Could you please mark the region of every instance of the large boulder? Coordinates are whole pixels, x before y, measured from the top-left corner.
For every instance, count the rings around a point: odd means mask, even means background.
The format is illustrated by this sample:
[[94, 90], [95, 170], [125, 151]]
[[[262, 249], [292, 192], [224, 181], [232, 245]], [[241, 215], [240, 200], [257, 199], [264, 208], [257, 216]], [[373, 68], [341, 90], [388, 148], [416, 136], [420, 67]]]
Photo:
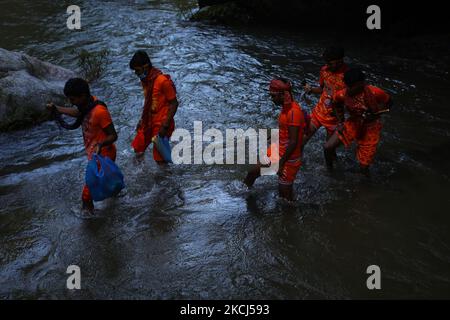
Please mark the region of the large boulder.
[[48, 101], [52, 101], [56, 103], [64, 103], [63, 89], [65, 81], [75, 76], [74, 72], [63, 68], [40, 60], [23, 53], [9, 51], [4, 49], [0, 48], [0, 131], [18, 129], [47, 120], [49, 118], [49, 114], [46, 110], [45, 106]]

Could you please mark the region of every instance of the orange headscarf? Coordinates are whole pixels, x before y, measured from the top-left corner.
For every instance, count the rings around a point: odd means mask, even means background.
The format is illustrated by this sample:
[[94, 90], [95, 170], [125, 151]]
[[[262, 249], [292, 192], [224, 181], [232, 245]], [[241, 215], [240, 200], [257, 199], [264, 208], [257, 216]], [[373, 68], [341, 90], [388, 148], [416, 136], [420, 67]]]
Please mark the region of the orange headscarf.
[[290, 81], [285, 82], [279, 79], [274, 79], [270, 82], [269, 91], [275, 93], [284, 93], [284, 106], [288, 106], [289, 105], [293, 102], [292, 97], [292, 85]]

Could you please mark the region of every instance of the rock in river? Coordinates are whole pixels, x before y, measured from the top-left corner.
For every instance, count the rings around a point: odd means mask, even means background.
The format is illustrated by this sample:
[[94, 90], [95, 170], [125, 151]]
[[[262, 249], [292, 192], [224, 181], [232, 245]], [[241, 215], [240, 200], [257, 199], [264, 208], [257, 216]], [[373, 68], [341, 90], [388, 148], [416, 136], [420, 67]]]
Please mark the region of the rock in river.
[[23, 53], [10, 51], [0, 48], [0, 131], [15, 129], [20, 129], [47, 120], [49, 116], [44, 105], [49, 101], [61, 104], [64, 100], [63, 91], [64, 83], [70, 78], [75, 76], [74, 72], [38, 59]]

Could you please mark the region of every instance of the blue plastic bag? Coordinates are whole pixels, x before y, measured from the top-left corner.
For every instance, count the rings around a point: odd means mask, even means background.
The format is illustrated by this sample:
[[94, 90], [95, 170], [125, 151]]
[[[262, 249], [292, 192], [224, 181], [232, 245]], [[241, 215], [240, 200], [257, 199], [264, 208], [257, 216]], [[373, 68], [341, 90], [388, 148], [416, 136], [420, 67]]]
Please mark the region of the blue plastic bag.
[[125, 187], [123, 174], [121, 172], [118, 166], [110, 158], [101, 156], [94, 153], [91, 160], [88, 162], [86, 170], [85, 179], [87, 185], [94, 201], [101, 201], [116, 195]]
[[168, 137], [161, 137], [159, 134], [152, 138], [154, 145], [163, 158], [165, 162], [169, 163], [173, 163], [171, 153], [171, 149]]

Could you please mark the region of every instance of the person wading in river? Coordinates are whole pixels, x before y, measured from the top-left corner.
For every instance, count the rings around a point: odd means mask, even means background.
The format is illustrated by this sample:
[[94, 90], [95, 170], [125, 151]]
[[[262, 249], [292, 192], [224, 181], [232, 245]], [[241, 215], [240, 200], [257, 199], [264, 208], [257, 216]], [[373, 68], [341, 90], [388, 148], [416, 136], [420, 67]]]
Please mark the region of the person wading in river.
[[[104, 157], [108, 157], [115, 162], [116, 155], [116, 148], [114, 143], [118, 137], [110, 114], [105, 104], [95, 97], [91, 95], [89, 86], [87, 82], [80, 78], [74, 78], [67, 81], [64, 88], [64, 94], [76, 108], [70, 107], [61, 107], [51, 103], [47, 104], [47, 108], [53, 113], [57, 122], [63, 127], [69, 130], [73, 130], [82, 127], [85, 150], [90, 161], [94, 152]], [[93, 214], [94, 206], [90, 193], [89, 188], [85, 184], [82, 194], [82, 209]], [[61, 116], [62, 114], [77, 118], [73, 124], [68, 124]]]
[[[152, 66], [149, 56], [143, 51], [139, 50], [133, 56], [129, 64], [130, 69], [134, 70], [141, 81], [145, 99], [142, 114], [136, 129], [137, 133], [132, 143], [132, 146], [138, 158], [142, 157], [145, 151], [152, 141], [152, 138], [159, 134], [162, 137], [171, 137], [175, 127], [174, 117], [179, 104], [177, 100], [175, 87], [169, 75], [165, 75], [158, 69]], [[153, 156], [155, 161], [159, 164], [165, 163], [164, 159], [155, 146], [153, 148]]]
[[309, 127], [305, 134], [303, 144], [305, 145], [321, 126], [325, 127], [327, 134], [327, 140], [331, 137], [335, 130], [338, 123], [336, 112], [332, 107], [332, 98], [335, 92], [345, 88], [345, 85], [343, 80], [344, 74], [349, 68], [344, 61], [344, 49], [337, 47], [329, 47], [324, 51], [323, 55], [326, 65], [321, 68], [318, 87], [312, 87], [308, 84], [305, 84], [304, 89], [306, 94], [310, 93], [319, 94], [321, 95], [319, 101], [312, 111]]
[[[359, 69], [351, 69], [344, 74], [344, 80], [346, 88], [335, 93], [333, 100], [333, 107], [339, 110], [342, 110], [337, 130], [325, 144], [324, 149], [325, 156], [328, 168], [332, 168], [334, 159], [333, 155], [335, 148], [342, 144], [348, 148], [354, 140], [357, 144], [356, 153], [357, 159], [360, 165], [361, 172], [369, 177], [369, 166], [373, 161], [380, 138], [382, 126], [380, 115], [388, 111], [392, 104], [392, 100], [390, 96], [380, 88], [366, 84], [364, 73]], [[344, 111], [348, 111], [349, 117], [344, 121]]]
[[[279, 126], [279, 157], [279, 168], [277, 173], [279, 186], [279, 195], [284, 198], [290, 201], [294, 200], [293, 191], [293, 184], [301, 164], [302, 146], [302, 142], [304, 131], [306, 127], [305, 116], [299, 104], [293, 100], [292, 89], [292, 85], [287, 79], [277, 78], [271, 81], [269, 88], [272, 100], [275, 105], [281, 107], [281, 111], [278, 118]], [[248, 172], [244, 182], [248, 187], [252, 187], [257, 178], [261, 176], [261, 169], [262, 165], [258, 164], [255, 168]]]

